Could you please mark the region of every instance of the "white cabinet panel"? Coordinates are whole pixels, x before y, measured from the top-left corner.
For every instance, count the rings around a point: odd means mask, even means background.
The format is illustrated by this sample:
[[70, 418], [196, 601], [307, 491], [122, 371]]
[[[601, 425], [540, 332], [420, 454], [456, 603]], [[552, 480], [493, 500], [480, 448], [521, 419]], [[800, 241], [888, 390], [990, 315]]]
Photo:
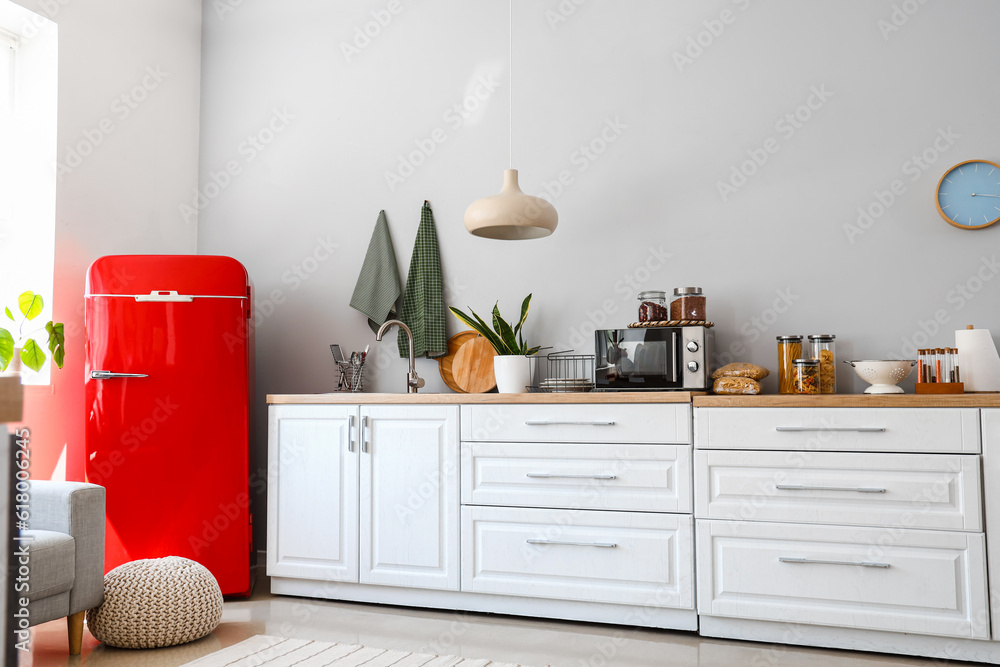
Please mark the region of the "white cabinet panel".
[[693, 561], [692, 520], [689, 515], [466, 506], [462, 508], [462, 590], [472, 592], [686, 609], [693, 608]]
[[986, 605], [985, 543], [982, 534], [896, 529], [860, 528], [697, 520], [699, 558], [698, 607], [700, 614], [980, 639], [989, 637], [989, 626], [983, 611]]
[[462, 454], [462, 499], [465, 504], [551, 508], [599, 509], [637, 511], [691, 512], [691, 445], [617, 445], [549, 443], [465, 443]]
[[978, 410], [962, 408], [699, 408], [694, 444], [699, 448], [724, 449], [825, 451], [836, 451], [976, 453], [980, 451]]
[[357, 406], [320, 406], [283, 405], [269, 407], [267, 573], [272, 576], [291, 577], [337, 581], [358, 581], [358, 455], [352, 423], [356, 423]]
[[691, 406], [687, 404], [583, 404], [499, 405], [462, 405], [462, 441], [542, 442], [615, 443], [690, 443]]
[[859, 525], [975, 531], [982, 531], [981, 492], [979, 457], [975, 455], [950, 455], [801, 452], [698, 450], [695, 456], [697, 497], [695, 514], [698, 518]]
[[360, 478], [360, 583], [452, 590], [459, 590], [460, 551], [459, 540], [459, 461], [458, 406], [362, 406], [360, 411], [363, 437]]
[[982, 420], [984, 500], [986, 523], [986, 533], [988, 557], [988, 568], [990, 575], [990, 608], [994, 641], [1000, 640], [1000, 409], [982, 409]]

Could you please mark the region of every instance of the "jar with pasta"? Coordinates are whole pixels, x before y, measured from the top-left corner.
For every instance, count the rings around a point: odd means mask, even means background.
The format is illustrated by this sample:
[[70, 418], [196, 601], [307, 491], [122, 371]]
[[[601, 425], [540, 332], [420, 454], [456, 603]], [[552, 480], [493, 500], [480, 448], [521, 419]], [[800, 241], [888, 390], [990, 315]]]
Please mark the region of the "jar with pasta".
[[820, 394], [820, 364], [819, 360], [810, 358], [800, 358], [793, 360], [793, 371], [794, 393], [801, 394]]
[[777, 337], [778, 351], [778, 371], [779, 393], [786, 394], [795, 394], [793, 375], [793, 360], [803, 357], [802, 350], [803, 337], [799, 335], [786, 335]]
[[835, 335], [829, 334], [808, 335], [812, 357], [820, 362], [820, 394], [831, 394], [836, 393], [836, 370], [835, 347]]

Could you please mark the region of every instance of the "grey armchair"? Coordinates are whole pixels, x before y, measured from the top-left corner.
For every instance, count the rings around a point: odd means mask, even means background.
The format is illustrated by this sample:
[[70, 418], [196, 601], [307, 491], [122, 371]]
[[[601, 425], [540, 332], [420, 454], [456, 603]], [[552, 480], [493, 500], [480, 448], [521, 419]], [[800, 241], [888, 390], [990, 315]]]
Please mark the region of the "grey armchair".
[[67, 616], [70, 655], [78, 655], [81, 650], [84, 617], [87, 610], [98, 606], [103, 602], [104, 575], [105, 489], [96, 485], [76, 482], [32, 481], [30, 491], [30, 529], [21, 531], [21, 536], [29, 536], [29, 592], [16, 594], [29, 598], [28, 611], [31, 626]]

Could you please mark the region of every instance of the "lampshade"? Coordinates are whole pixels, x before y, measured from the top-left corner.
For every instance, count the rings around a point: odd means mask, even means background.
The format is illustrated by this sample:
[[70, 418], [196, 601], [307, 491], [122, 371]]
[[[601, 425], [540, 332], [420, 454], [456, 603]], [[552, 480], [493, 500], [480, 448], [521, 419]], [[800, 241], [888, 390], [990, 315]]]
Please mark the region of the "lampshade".
[[523, 193], [518, 184], [517, 169], [507, 169], [504, 173], [504, 182], [500, 193], [474, 201], [466, 210], [464, 218], [466, 228], [472, 234], [479, 237], [504, 240], [520, 240], [541, 238], [551, 235], [558, 225], [558, 215], [554, 207], [544, 199]]

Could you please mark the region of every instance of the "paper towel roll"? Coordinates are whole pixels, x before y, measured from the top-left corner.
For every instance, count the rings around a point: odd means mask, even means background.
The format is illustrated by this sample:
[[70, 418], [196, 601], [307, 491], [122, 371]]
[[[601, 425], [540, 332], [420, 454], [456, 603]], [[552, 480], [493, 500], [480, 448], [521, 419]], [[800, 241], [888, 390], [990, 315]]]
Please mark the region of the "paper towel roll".
[[1000, 358], [989, 330], [985, 329], [972, 329], [970, 330], [956, 330], [955, 335], [956, 346], [959, 352], [959, 360], [961, 380], [967, 392], [977, 392], [1000, 391]]

